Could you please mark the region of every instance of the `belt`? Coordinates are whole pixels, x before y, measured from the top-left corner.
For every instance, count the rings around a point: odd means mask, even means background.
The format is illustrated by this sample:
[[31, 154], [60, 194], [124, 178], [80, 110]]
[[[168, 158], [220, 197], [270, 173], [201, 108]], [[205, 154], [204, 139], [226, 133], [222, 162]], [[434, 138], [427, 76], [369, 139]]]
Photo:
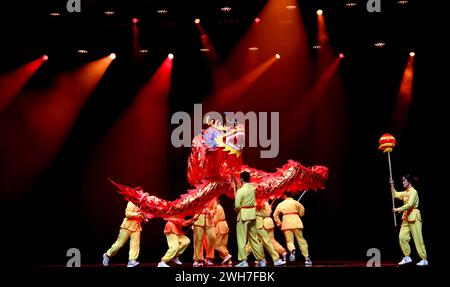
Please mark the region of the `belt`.
[[250, 209], [248, 208], [253, 208], [256, 206], [242, 206], [239, 208]]
[[283, 217], [285, 215], [298, 215], [298, 213], [296, 212], [289, 212], [287, 213], [283, 213]]

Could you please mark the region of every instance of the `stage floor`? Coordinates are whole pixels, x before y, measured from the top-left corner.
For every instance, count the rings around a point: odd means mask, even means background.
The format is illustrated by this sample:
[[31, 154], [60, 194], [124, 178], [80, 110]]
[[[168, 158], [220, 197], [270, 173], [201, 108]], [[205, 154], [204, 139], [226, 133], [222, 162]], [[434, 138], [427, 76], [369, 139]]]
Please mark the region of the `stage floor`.
[[[341, 261], [321, 260], [313, 261], [313, 266], [305, 266], [304, 262], [300, 261], [290, 262], [283, 266], [279, 266], [275, 267], [276, 268], [335, 268], [361, 268], [366, 267], [367, 262], [361, 261]], [[169, 263], [170, 267], [183, 268], [192, 268], [196, 269], [209, 268], [232, 268], [239, 262], [235, 261], [233, 265], [223, 264], [217, 263], [211, 266], [193, 267], [191, 262], [187, 263], [183, 263], [182, 265], [177, 265], [173, 263]], [[81, 267], [86, 268], [122, 268], [126, 267], [126, 263], [113, 263], [107, 267], [103, 267], [102, 264], [89, 264], [81, 265]], [[391, 268], [401, 268], [405, 267], [406, 268], [414, 266], [414, 267], [421, 268], [416, 266], [414, 262], [405, 266], [399, 266], [397, 261], [382, 261], [380, 267]], [[152, 268], [157, 267], [157, 262], [153, 263], [147, 262], [142, 262], [134, 268]], [[268, 262], [266, 268], [269, 267], [274, 268], [272, 261]], [[254, 262], [249, 261], [249, 267], [255, 267]], [[62, 266], [45, 266], [48, 267], [64, 267]]]

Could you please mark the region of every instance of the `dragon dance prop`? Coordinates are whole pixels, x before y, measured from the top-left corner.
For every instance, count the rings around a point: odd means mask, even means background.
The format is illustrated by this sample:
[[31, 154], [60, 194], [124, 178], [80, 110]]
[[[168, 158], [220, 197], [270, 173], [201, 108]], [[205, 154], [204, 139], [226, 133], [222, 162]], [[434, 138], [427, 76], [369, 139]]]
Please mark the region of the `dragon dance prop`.
[[[392, 170], [390, 154], [393, 150], [393, 149], [396, 145], [396, 140], [394, 136], [390, 134], [386, 133], [381, 136], [379, 140], [379, 150], [383, 151], [383, 153], [387, 153], [388, 157], [390, 180], [392, 183], [393, 178], [392, 174]], [[392, 208], [395, 208], [394, 196], [391, 192], [392, 204]], [[394, 212], [393, 214], [394, 222], [394, 226], [397, 227], [397, 222], [396, 217]]]
[[258, 203], [265, 200], [279, 198], [286, 190], [295, 193], [305, 190], [314, 190], [323, 189], [328, 176], [328, 168], [321, 166], [304, 167], [298, 162], [291, 160], [273, 173], [262, 171], [242, 164], [241, 154], [245, 135], [243, 127], [236, 123], [230, 126], [224, 126], [209, 121], [209, 127], [193, 139], [191, 153], [188, 160], [187, 177], [190, 184], [194, 187], [174, 201], [168, 201], [146, 193], [142, 187], [131, 187], [116, 183], [110, 180], [127, 201], [131, 201], [145, 213], [147, 218], [158, 217], [162, 218], [175, 217], [184, 217], [198, 213], [213, 199], [223, 194], [234, 198], [233, 178], [238, 179], [241, 172], [246, 171], [251, 174], [251, 182], [256, 188], [256, 198]]

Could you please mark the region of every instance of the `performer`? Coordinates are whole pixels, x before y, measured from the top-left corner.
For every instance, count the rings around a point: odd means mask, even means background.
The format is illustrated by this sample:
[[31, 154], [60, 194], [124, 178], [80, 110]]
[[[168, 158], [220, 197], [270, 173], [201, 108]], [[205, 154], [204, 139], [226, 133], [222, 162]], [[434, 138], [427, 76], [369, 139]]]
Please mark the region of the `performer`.
[[[294, 235], [301, 252], [305, 259], [305, 265], [311, 267], [312, 263], [309, 256], [307, 241], [303, 238], [303, 224], [300, 218], [304, 215], [305, 209], [302, 204], [292, 198], [290, 192], [285, 192], [285, 198], [276, 208], [273, 216], [276, 223], [283, 231], [286, 239], [287, 247], [290, 253], [290, 261], [295, 261], [295, 254]], [[280, 212], [283, 214], [283, 219], [281, 223], [279, 216]]]
[[128, 202], [125, 212], [125, 217], [120, 227], [120, 231], [118, 237], [116, 241], [107, 252], [103, 254], [103, 266], [109, 266], [109, 262], [111, 257], [115, 255], [128, 239], [130, 239], [129, 259], [127, 267], [136, 267], [140, 263], [136, 260], [139, 254], [140, 248], [140, 235], [142, 230], [141, 223], [142, 220], [147, 221], [145, 214], [137, 207], [131, 202]]
[[422, 220], [420, 210], [418, 209], [419, 201], [417, 190], [413, 187], [411, 175], [407, 174], [402, 177], [402, 184], [406, 191], [398, 192], [395, 189], [393, 179], [390, 180], [391, 188], [394, 198], [403, 200], [404, 205], [398, 208], [393, 208], [393, 212], [403, 212], [402, 218], [402, 222], [399, 234], [399, 240], [400, 246], [405, 257], [397, 264], [402, 265], [413, 262], [410, 256], [411, 251], [409, 243], [412, 236], [418, 254], [421, 259], [417, 264], [417, 266], [427, 266], [428, 264], [425, 246], [422, 235]]
[[274, 248], [278, 254], [282, 256], [284, 262], [286, 259], [287, 253], [285, 248], [275, 239], [274, 230], [275, 226], [273, 221], [271, 217], [272, 211], [272, 206], [267, 202], [269, 201], [265, 201], [264, 204], [264, 228], [267, 232]]
[[186, 236], [184, 234], [181, 227], [190, 225], [199, 218], [198, 217], [194, 217], [188, 220], [180, 219], [182, 218], [173, 217], [168, 219], [164, 229], [164, 233], [166, 237], [168, 246], [169, 247], [165, 255], [161, 258], [161, 262], [158, 263], [158, 267], [170, 267], [167, 263], [171, 261], [179, 265], [183, 264], [178, 257], [183, 253], [190, 243], [190, 239]]
[[[198, 267], [203, 266], [203, 259], [206, 265], [213, 265], [214, 253], [216, 237], [216, 233], [212, 219], [215, 212], [213, 206], [213, 202], [209, 202], [207, 207], [204, 208], [201, 213], [196, 215], [198, 218], [194, 223], [193, 227], [194, 245], [194, 261], [193, 266]], [[206, 260], [204, 260], [203, 254], [204, 248], [206, 252]]]
[[[256, 204], [256, 230], [258, 238], [262, 244], [265, 250], [269, 253], [273, 260], [275, 266], [280, 266], [286, 264], [285, 260], [281, 260], [277, 252], [274, 248], [271, 240], [267, 232], [264, 228], [264, 217], [271, 215], [267, 214], [265, 208], [264, 203], [260, 202], [262, 203]], [[246, 246], [247, 256], [252, 250], [249, 241]], [[265, 261], [261, 264], [266, 265], [265, 259], [262, 260]]]
[[236, 233], [238, 249], [238, 258], [241, 262], [235, 266], [238, 267], [248, 267], [247, 258], [245, 247], [247, 240], [249, 241], [255, 257], [258, 260], [260, 268], [265, 266], [264, 250], [257, 237], [256, 228], [255, 187], [250, 184], [250, 173], [244, 171], [240, 175], [240, 180], [242, 185], [236, 192], [236, 187], [233, 176], [233, 182], [235, 193], [235, 209], [237, 213], [237, 220]]
[[222, 264], [231, 263], [231, 259], [232, 255], [229, 252], [227, 248], [228, 240], [229, 228], [225, 216], [224, 210], [219, 201], [216, 201], [215, 208], [215, 214], [213, 220], [216, 230], [216, 241], [215, 250], [218, 251], [220, 256], [222, 260]]

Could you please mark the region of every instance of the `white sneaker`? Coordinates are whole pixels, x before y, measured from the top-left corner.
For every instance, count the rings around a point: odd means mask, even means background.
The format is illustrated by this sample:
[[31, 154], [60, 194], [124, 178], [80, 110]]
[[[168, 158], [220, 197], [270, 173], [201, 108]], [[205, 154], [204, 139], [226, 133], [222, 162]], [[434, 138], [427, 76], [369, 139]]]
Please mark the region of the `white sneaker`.
[[397, 264], [399, 265], [403, 265], [408, 264], [412, 262], [412, 259], [408, 256], [406, 256], [401, 260], [402, 261]]
[[415, 265], [419, 266], [428, 266], [428, 262], [427, 259], [423, 259]]
[[267, 265], [266, 260], [267, 259], [263, 259], [261, 260], [260, 260], [257, 266], [258, 267], [266, 267], [266, 263]]
[[103, 261], [102, 263], [104, 267], [109, 266], [110, 257], [106, 254], [108, 253], [104, 253], [103, 256]]
[[312, 266], [312, 262], [310, 258], [308, 256], [305, 260], [305, 266]]
[[282, 253], [283, 261], [286, 261], [287, 253], [288, 252], [284, 252]]
[[227, 254], [229, 255], [225, 256], [222, 262], [222, 264], [225, 264], [231, 259], [232, 255], [231, 254]]
[[239, 263], [240, 264], [235, 265], [235, 267], [249, 267], [249, 266], [246, 260], [244, 260]]
[[279, 259], [274, 262], [274, 266], [281, 266], [286, 264], [286, 261]]
[[204, 260], [205, 265], [209, 265], [210, 266], [214, 265], [214, 264], [211, 259], [208, 259], [208, 258]]
[[172, 259], [172, 263], [173, 262], [178, 265], [182, 265], [182, 263], [179, 259], [179, 257], [176, 257]]
[[171, 267], [165, 262], [162, 261], [158, 263], [157, 267]]
[[203, 262], [199, 261], [194, 261], [193, 266], [194, 267], [199, 267], [203, 266]]
[[295, 250], [296, 249], [292, 250], [290, 254], [289, 261], [295, 261]]
[[134, 267], [140, 264], [139, 262], [135, 260], [132, 260], [128, 262], [127, 267]]

